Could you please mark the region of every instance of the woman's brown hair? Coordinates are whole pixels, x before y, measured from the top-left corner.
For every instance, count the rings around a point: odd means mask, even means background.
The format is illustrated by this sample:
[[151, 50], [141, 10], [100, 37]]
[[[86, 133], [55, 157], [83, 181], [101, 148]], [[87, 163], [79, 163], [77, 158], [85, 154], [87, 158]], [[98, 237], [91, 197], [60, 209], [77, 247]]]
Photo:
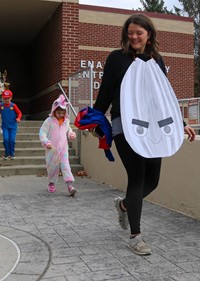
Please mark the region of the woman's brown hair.
[[131, 23], [138, 25], [143, 28], [148, 32], [150, 36], [147, 44], [144, 51], [144, 55], [150, 56], [156, 59], [160, 58], [159, 57], [158, 48], [159, 44], [156, 38], [157, 34], [156, 30], [153, 23], [149, 17], [143, 14], [132, 14], [126, 21], [123, 26], [121, 36], [121, 46], [124, 52], [124, 53], [128, 53], [131, 51], [128, 36], [128, 28]]

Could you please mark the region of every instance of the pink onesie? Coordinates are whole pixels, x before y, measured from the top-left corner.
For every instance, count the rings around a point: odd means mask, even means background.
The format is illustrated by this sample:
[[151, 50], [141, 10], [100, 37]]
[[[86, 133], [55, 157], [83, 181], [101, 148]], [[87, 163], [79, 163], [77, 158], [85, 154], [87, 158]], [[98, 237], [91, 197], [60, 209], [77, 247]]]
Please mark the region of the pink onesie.
[[[52, 106], [52, 110], [50, 115], [44, 122], [41, 127], [39, 132], [39, 136], [42, 146], [46, 148], [46, 163], [49, 182], [55, 183], [58, 179], [60, 168], [65, 182], [73, 182], [74, 178], [70, 168], [69, 159], [68, 148], [69, 150], [68, 142], [68, 138], [70, 138], [70, 135], [75, 133], [72, 130], [67, 113], [66, 113], [65, 117], [64, 122], [60, 125], [57, 119], [53, 114], [53, 113], [56, 108], [55, 106]], [[52, 144], [52, 149], [48, 149], [45, 147], [49, 144]], [[60, 105], [58, 104], [57, 108]]]

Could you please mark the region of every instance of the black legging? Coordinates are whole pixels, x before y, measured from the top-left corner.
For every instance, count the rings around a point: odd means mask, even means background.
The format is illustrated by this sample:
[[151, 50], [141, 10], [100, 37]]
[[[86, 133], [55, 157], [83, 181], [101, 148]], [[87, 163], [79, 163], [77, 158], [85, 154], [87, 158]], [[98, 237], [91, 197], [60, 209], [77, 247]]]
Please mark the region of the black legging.
[[161, 164], [161, 158], [145, 158], [141, 156], [134, 152], [125, 139], [124, 134], [120, 134], [116, 136], [115, 135], [114, 139], [117, 150], [123, 164], [126, 170], [128, 178], [128, 183], [125, 200], [123, 200], [123, 204], [127, 211], [131, 232], [131, 234], [136, 234], [140, 233], [140, 224], [142, 208], [143, 198], [152, 192], [157, 186], [159, 181]]

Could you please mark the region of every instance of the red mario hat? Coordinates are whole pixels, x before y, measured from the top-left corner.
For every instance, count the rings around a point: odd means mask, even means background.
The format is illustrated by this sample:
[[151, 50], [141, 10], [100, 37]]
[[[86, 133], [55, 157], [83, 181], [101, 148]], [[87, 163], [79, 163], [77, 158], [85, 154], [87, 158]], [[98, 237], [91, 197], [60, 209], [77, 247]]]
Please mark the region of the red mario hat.
[[9, 90], [4, 90], [2, 93], [2, 98], [12, 98], [13, 95], [11, 91]]

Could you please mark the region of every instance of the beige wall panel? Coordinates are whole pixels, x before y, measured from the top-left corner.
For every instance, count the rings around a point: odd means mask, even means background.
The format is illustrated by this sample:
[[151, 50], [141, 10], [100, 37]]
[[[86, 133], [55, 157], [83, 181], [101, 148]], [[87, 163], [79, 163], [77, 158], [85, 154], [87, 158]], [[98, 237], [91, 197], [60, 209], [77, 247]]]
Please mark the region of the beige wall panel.
[[[185, 140], [181, 148], [174, 156], [163, 159], [160, 182], [158, 188], [146, 198], [152, 202], [158, 204], [196, 218], [200, 219], [200, 159], [199, 155], [200, 149], [200, 136], [197, 136], [197, 140], [193, 143], [191, 143], [187, 140]], [[81, 140], [81, 162], [84, 166], [84, 168], [90, 177], [99, 181], [104, 182], [109, 185], [113, 186], [123, 191], [126, 191], [127, 181], [126, 173], [118, 156], [114, 143], [111, 150], [115, 158], [115, 162], [111, 162], [107, 160], [102, 149], [98, 149], [98, 139], [93, 137], [91, 134], [87, 133], [84, 136], [82, 131]]]
[[83, 50], [94, 51], [101, 51], [110, 52], [116, 49], [116, 48], [101, 47], [86, 46], [80, 45], [79, 46], [79, 50]]
[[194, 55], [181, 54], [175, 53], [160, 52], [160, 53], [162, 56], [171, 57], [179, 58], [190, 59], [194, 60]]
[[94, 137], [88, 132], [83, 131], [85, 132], [81, 132], [81, 161], [84, 165], [84, 169], [87, 171], [89, 176], [98, 181], [104, 182], [109, 185], [114, 186], [120, 189], [125, 190], [126, 186], [126, 173], [124, 168], [122, 164], [116, 151], [114, 143], [111, 150], [113, 155], [115, 159], [115, 162], [112, 162], [107, 159], [103, 150], [98, 148], [98, 138]]
[[62, 3], [64, 1], [60, 0], [42, 0], [40, 1], [53, 2], [58, 2]]
[[[128, 15], [113, 13], [102, 12], [87, 10], [79, 10], [79, 21], [84, 23], [101, 24], [105, 25], [122, 26], [128, 17]], [[156, 27], [159, 31], [164, 31], [181, 33], [188, 34], [193, 34], [194, 32], [193, 22], [178, 21], [172, 20], [160, 19], [152, 18], [153, 21]]]
[[152, 18], [153, 21], [157, 30], [162, 31], [172, 32], [188, 34], [194, 34], [194, 27], [193, 22], [189, 22], [181, 21], [161, 19]]
[[62, 2], [75, 3], [77, 3], [78, 5], [79, 1], [80, 0], [62, 0]]
[[[79, 45], [79, 50], [96, 51], [101, 51], [110, 52], [116, 49], [116, 48], [100, 47], [87, 46]], [[193, 59], [192, 60], [194, 59], [194, 55], [181, 54], [173, 53], [161, 52], [159, 53], [163, 56], [170, 57], [189, 59]]]

